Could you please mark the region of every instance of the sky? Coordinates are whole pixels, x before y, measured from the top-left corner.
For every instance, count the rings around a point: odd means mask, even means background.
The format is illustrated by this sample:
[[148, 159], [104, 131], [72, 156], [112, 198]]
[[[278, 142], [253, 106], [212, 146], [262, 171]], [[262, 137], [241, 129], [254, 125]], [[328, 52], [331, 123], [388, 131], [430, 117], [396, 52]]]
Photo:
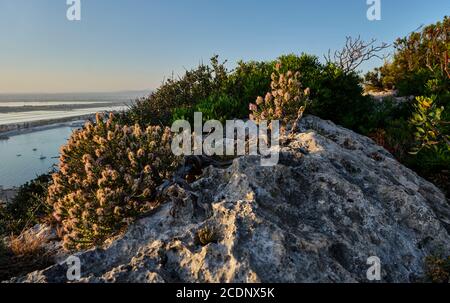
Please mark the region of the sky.
[[[107, 92], [129, 90], [149, 90], [158, 87], [164, 78], [173, 74], [178, 75], [217, 54], [232, 68], [238, 60], [272, 60], [283, 54], [307, 52], [321, 57], [331, 49], [338, 49], [343, 46], [346, 36], [359, 36], [367, 40], [375, 37], [378, 41], [391, 43], [398, 37], [404, 36], [424, 24], [434, 23], [450, 13], [450, 0], [381, 0], [381, 21], [369, 21], [365, 15], [369, 7], [365, 0], [132, 0], [81, 0], [81, 21], [68, 21], [66, 14], [68, 7], [66, 0], [0, 0], [0, 93]], [[378, 59], [362, 66], [364, 72], [383, 63]]]

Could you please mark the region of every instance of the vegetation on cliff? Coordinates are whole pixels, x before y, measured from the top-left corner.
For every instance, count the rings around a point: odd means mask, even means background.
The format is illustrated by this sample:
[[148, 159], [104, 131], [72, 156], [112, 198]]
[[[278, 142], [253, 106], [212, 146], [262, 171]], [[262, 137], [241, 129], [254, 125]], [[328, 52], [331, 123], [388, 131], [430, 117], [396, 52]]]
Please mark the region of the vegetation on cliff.
[[[394, 99], [375, 100], [364, 94], [363, 79], [356, 69], [357, 65], [342, 65], [342, 60], [321, 63], [317, 57], [305, 54], [282, 56], [271, 62], [239, 62], [234, 70], [229, 71], [216, 55], [209, 65], [202, 64], [177, 79], [173, 77], [164, 82], [157, 90], [147, 97], [136, 101], [128, 110], [117, 117], [97, 117], [96, 121], [87, 123], [82, 129], [74, 132], [68, 144], [62, 147], [59, 169], [49, 181], [45, 176], [24, 187], [14, 203], [1, 210], [3, 234], [19, 233], [24, 228], [48, 219], [52, 213], [51, 222], [57, 227], [67, 249], [78, 250], [101, 244], [135, 219], [159, 205], [158, 187], [173, 175], [182, 160], [173, 155], [170, 148], [171, 136], [168, 126], [176, 119], [192, 120], [195, 111], [202, 111], [205, 119], [227, 120], [236, 118], [260, 120], [265, 119], [279, 119], [286, 126], [308, 113], [326, 119], [370, 137], [389, 151], [400, 161], [445, 190], [449, 189], [450, 152], [449, 135], [450, 81], [449, 68], [450, 36], [449, 17], [395, 42], [396, 51], [391, 61], [365, 76], [366, 89], [397, 89], [401, 95], [411, 95], [415, 97], [402, 102]], [[344, 49], [340, 54], [354, 58]], [[374, 51], [366, 48], [352, 51]]]

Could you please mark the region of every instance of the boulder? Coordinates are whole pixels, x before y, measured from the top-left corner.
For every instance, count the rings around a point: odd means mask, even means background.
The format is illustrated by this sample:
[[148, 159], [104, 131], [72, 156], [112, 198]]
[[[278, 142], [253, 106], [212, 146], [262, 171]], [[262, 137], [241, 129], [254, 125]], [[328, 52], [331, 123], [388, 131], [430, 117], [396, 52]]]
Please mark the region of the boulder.
[[[392, 155], [368, 138], [313, 116], [306, 116], [300, 123], [298, 132], [286, 141], [281, 151], [279, 164], [273, 167], [261, 167], [258, 156], [246, 156], [235, 159], [229, 168], [206, 167], [188, 191], [174, 185], [172, 197], [151, 215], [138, 221], [129, 227], [128, 231], [112, 240], [104, 247], [78, 253], [81, 263], [81, 282], [369, 282], [367, 276], [369, 258], [376, 257], [381, 261], [381, 282], [414, 282], [423, 280], [426, 257], [442, 251], [448, 253], [450, 246], [450, 205], [441, 191], [398, 162]], [[69, 265], [62, 263], [14, 280], [14, 282], [67, 282], [66, 273]]]

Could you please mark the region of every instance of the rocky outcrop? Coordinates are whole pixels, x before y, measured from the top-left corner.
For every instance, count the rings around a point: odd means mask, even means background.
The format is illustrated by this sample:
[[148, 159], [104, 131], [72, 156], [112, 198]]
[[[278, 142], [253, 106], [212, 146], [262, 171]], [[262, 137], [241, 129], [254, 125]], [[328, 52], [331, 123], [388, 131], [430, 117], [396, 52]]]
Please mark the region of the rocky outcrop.
[[[434, 186], [400, 164], [387, 152], [368, 138], [309, 115], [300, 122], [301, 131], [291, 138], [282, 149], [279, 165], [272, 167], [261, 167], [258, 157], [239, 157], [226, 169], [209, 167], [204, 169], [202, 177], [191, 185], [193, 191], [186, 191], [174, 186], [172, 198], [151, 215], [133, 224], [126, 233], [102, 248], [80, 253], [82, 282], [367, 282], [368, 258], [375, 255], [381, 262], [381, 277], [383, 282], [412, 282], [420, 280], [424, 273], [424, 260], [428, 255], [450, 249], [450, 208], [443, 194]], [[67, 264], [63, 263], [32, 274], [14, 281], [21, 282], [66, 282]], [[199, 239], [198, 230], [210, 230], [206, 237]]]

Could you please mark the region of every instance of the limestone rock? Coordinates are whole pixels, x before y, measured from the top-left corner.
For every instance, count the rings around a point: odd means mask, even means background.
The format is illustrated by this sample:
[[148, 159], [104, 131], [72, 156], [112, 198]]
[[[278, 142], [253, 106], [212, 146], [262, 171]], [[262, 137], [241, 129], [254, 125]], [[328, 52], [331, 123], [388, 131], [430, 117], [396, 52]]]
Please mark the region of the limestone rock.
[[[396, 161], [388, 152], [368, 138], [315, 117], [307, 116], [300, 123], [300, 130], [282, 149], [279, 165], [272, 167], [261, 167], [259, 157], [239, 157], [227, 169], [205, 168], [201, 178], [192, 184], [193, 194], [180, 189], [178, 198], [166, 202], [153, 214], [133, 224], [126, 233], [105, 247], [80, 253], [82, 282], [367, 282], [368, 258], [374, 255], [381, 260], [382, 282], [412, 282], [420, 280], [424, 274], [424, 259], [429, 255], [442, 250], [448, 253], [450, 246], [450, 207], [443, 194], [436, 187]], [[17, 282], [66, 282], [67, 264], [63, 263], [15, 280]], [[206, 227], [215, 232], [215, 241], [202, 245], [198, 240], [197, 231]]]

